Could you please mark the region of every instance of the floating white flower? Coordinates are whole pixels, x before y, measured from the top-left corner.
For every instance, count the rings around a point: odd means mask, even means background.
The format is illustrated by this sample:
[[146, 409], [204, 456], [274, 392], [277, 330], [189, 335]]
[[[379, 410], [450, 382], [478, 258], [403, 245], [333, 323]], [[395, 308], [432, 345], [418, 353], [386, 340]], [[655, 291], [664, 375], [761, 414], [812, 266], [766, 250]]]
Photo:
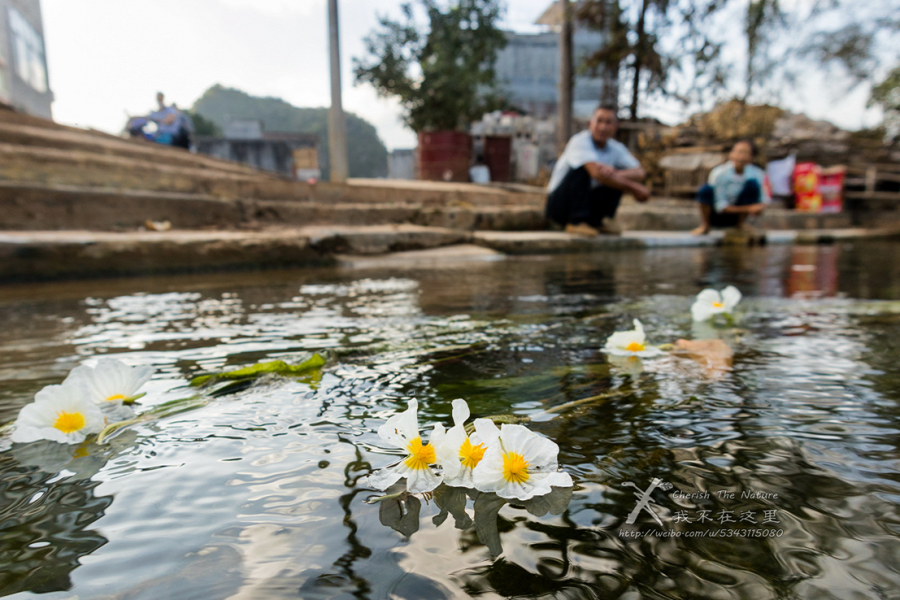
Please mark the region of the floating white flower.
[[634, 330], [613, 333], [608, 339], [603, 349], [604, 352], [614, 355], [623, 356], [628, 356], [651, 357], [663, 354], [663, 351], [656, 347], [645, 344], [646, 339], [643, 327], [639, 320], [635, 319], [633, 321], [635, 326]]
[[116, 359], [102, 359], [93, 367], [82, 365], [73, 369], [64, 381], [62, 385], [81, 385], [86, 389], [92, 401], [100, 406], [105, 416], [111, 421], [120, 421], [134, 417], [134, 411], [123, 402], [142, 396], [138, 390], [152, 377], [154, 369], [146, 366], [132, 367]]
[[11, 436], [12, 442], [21, 443], [43, 440], [74, 444], [84, 441], [87, 435], [99, 433], [105, 425], [105, 420], [100, 408], [91, 400], [86, 389], [79, 385], [49, 385], [37, 393], [34, 402], [23, 407], [15, 423], [15, 429]]
[[706, 321], [718, 314], [730, 314], [741, 299], [742, 295], [740, 291], [733, 286], [728, 286], [720, 292], [713, 289], [706, 289], [700, 292], [697, 297], [691, 308], [692, 317], [694, 321]]
[[473, 471], [473, 479], [476, 489], [482, 492], [493, 492], [503, 498], [525, 500], [550, 493], [552, 487], [572, 487], [572, 479], [567, 473], [558, 471], [557, 457], [559, 449], [554, 442], [531, 431], [522, 425], [504, 424], [499, 430], [490, 419], [475, 419], [475, 430], [487, 448], [486, 452]]
[[471, 414], [465, 399], [457, 399], [452, 402], [452, 414], [454, 425], [442, 436], [437, 434], [433, 436], [434, 443], [438, 449], [439, 455], [446, 456], [442, 463], [445, 484], [452, 487], [474, 488], [473, 470], [483, 458], [486, 448], [476, 432], [470, 437], [466, 433], [464, 424]]
[[[408, 402], [408, 410], [390, 417], [378, 430], [378, 435], [392, 446], [407, 451], [407, 456], [398, 463], [375, 472], [368, 477], [368, 484], [379, 490], [384, 490], [404, 476], [407, 481], [407, 490], [412, 493], [428, 492], [436, 488], [442, 481], [442, 477], [437, 466], [439, 462], [439, 455], [436, 449], [436, 444], [423, 444], [418, 427], [417, 416], [418, 402], [413, 399]], [[442, 425], [438, 424], [434, 430], [432, 441], [441, 441], [447, 435]], [[447, 456], [442, 452], [440, 458]]]

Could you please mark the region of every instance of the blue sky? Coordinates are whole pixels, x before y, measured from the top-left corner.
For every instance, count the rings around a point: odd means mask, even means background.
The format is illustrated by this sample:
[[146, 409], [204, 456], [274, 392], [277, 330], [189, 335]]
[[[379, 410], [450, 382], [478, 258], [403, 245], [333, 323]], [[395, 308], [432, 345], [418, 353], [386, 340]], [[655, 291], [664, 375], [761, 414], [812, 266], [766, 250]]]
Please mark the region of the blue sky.
[[[278, 96], [297, 106], [328, 106], [329, 92], [326, 0], [42, 0], [50, 84], [55, 95], [54, 116], [59, 122], [117, 133], [129, 114], [142, 114], [152, 108], [157, 90], [179, 105], [188, 108], [207, 88], [216, 83], [241, 89], [253, 95]], [[379, 98], [369, 86], [353, 86], [351, 58], [363, 54], [362, 40], [377, 24], [377, 14], [397, 15], [400, 2], [393, 0], [340, 0], [344, 107], [372, 122], [389, 148], [415, 146], [415, 136], [399, 122], [400, 109], [394, 101]], [[879, 122], [878, 112], [864, 109], [869, 90], [863, 86], [848, 95], [832, 81], [816, 76], [784, 99], [787, 106], [851, 129]], [[544, 10], [551, 0], [515, 0], [507, 3], [505, 27], [519, 31], [534, 30], [533, 22]], [[667, 122], [677, 122], [684, 116], [677, 107], [658, 103], [647, 108], [649, 112]]]

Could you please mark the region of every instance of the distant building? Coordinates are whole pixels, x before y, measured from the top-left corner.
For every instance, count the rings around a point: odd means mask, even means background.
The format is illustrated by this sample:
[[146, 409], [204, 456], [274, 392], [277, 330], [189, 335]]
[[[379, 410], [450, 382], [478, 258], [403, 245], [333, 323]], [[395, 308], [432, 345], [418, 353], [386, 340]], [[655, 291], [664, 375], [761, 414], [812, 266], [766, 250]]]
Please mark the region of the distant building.
[[40, 0], [0, 0], [0, 102], [22, 112], [49, 119], [52, 118], [51, 107], [53, 95], [49, 87]]
[[397, 179], [412, 180], [416, 179], [416, 149], [394, 149], [388, 156], [388, 179]]
[[[513, 106], [538, 119], [556, 115], [557, 111], [560, 69], [558, 4], [554, 2], [536, 22], [541, 25], [546, 25], [550, 31], [531, 34], [507, 32], [507, 46], [498, 52], [495, 68], [496, 76], [508, 100]], [[576, 74], [573, 88], [574, 113], [576, 118], [588, 116], [601, 100], [615, 103], [618, 93], [618, 71], [614, 71], [591, 76]], [[601, 48], [605, 37], [599, 32], [576, 28], [573, 35], [573, 63], [576, 71], [583, 58]]]
[[321, 175], [319, 156], [318, 135], [310, 134], [265, 131], [261, 121], [251, 120], [231, 121], [224, 126], [225, 137], [220, 138], [199, 136], [196, 141], [198, 151], [215, 157], [247, 164], [258, 169], [277, 172], [300, 180], [319, 179]]

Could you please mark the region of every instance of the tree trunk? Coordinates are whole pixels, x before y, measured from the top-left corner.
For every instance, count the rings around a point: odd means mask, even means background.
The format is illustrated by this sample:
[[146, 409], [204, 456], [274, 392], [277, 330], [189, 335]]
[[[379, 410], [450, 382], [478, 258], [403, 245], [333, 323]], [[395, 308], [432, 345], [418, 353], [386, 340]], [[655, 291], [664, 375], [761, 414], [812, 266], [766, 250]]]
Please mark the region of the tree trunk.
[[568, 142], [571, 133], [573, 72], [572, 59], [572, 31], [571, 8], [568, 0], [560, 0], [561, 5], [562, 19], [560, 33], [560, 74], [558, 96], [558, 123], [557, 138], [558, 152], [562, 152]]
[[645, 20], [647, 8], [647, 0], [642, 0], [640, 13], [636, 28], [637, 37], [634, 55], [632, 91], [632, 97], [630, 109], [630, 119], [636, 122], [639, 99], [640, 78], [643, 65], [643, 55], [646, 35], [645, 30]]

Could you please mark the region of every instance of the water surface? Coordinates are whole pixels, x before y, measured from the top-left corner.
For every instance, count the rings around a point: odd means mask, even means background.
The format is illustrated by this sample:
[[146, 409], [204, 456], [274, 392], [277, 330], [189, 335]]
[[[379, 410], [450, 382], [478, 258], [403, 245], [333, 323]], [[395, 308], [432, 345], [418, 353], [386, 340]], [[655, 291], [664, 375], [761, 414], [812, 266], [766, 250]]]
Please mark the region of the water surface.
[[[896, 598], [900, 583], [900, 459], [898, 427], [900, 387], [900, 244], [878, 243], [750, 249], [675, 249], [384, 268], [301, 270], [0, 287], [0, 422], [11, 421], [42, 386], [59, 382], [84, 360], [106, 356], [157, 368], [144, 402], [148, 406], [190, 394], [184, 383], [195, 373], [324, 351], [332, 357], [319, 379], [266, 378], [241, 393], [216, 399], [203, 408], [132, 428], [102, 446], [16, 445], [0, 454], [0, 595], [18, 598], [372, 598]], [[496, 520], [501, 552], [486, 546], [471, 526], [458, 530], [427, 497], [401, 532], [386, 526], [364, 477], [394, 459], [374, 431], [412, 397], [420, 402], [420, 426], [447, 420], [452, 399], [467, 398], [474, 415], [513, 414], [535, 418], [529, 426], [559, 443], [561, 464], [577, 482], [566, 512], [538, 516], [520, 506], [503, 505]], [[652, 344], [717, 335], [734, 348], [734, 369], [719, 374], [683, 357], [612, 363], [600, 350], [609, 334], [630, 327], [633, 318], [642, 319]], [[737, 285], [745, 295], [735, 324], [708, 331], [691, 324], [688, 308], [699, 289]], [[656, 479], [662, 484], [631, 526], [625, 523], [636, 504], [635, 489], [644, 490]]]

